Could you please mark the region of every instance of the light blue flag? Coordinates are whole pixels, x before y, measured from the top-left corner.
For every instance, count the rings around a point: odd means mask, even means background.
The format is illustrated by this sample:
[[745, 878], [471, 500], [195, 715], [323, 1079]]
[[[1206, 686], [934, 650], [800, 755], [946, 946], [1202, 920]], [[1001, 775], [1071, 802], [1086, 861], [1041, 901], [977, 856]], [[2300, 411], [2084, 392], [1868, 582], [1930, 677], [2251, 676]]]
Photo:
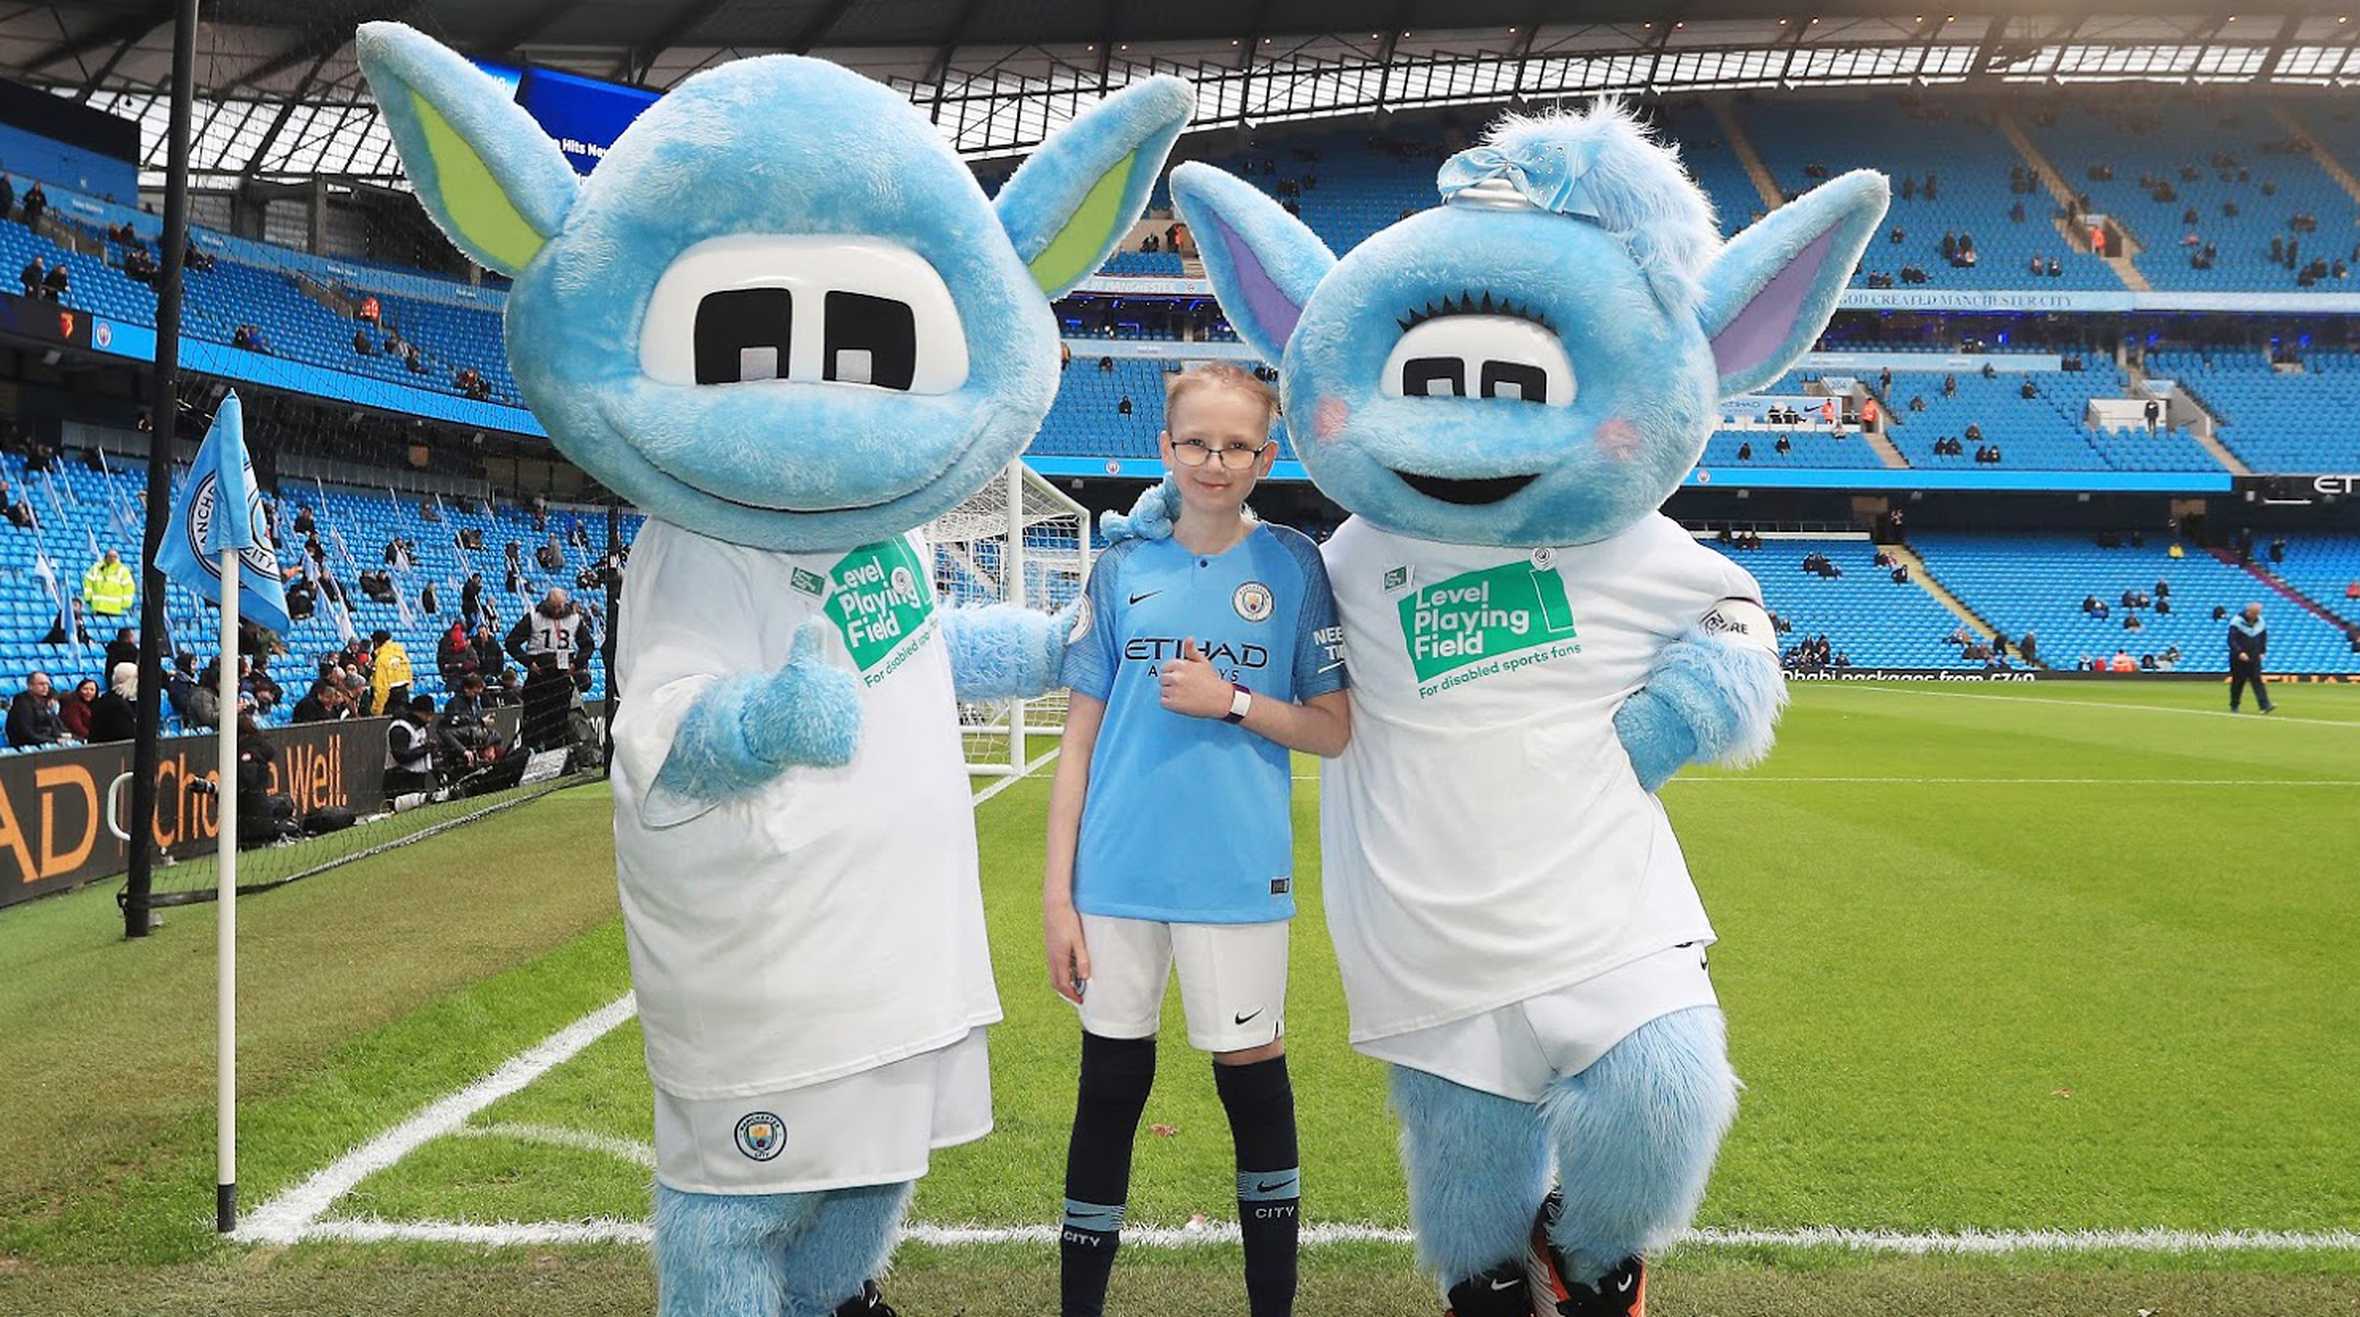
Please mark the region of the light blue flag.
[[224, 398], [175, 503], [155, 565], [168, 579], [218, 605], [222, 602], [221, 551], [236, 549], [240, 556], [241, 616], [283, 634], [291, 629], [277, 559], [244, 441], [241, 404], [233, 391]]

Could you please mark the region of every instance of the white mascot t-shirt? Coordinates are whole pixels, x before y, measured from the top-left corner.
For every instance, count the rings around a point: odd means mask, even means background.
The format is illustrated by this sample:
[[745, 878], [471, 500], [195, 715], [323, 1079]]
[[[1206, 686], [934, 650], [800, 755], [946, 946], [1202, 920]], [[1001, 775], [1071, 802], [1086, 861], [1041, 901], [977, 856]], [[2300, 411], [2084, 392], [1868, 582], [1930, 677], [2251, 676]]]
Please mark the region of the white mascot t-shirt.
[[1587, 979], [1676, 944], [1714, 938], [1661, 804], [1641, 788], [1612, 721], [1669, 641], [1716, 616], [1761, 639], [1758, 587], [1750, 575], [1657, 513], [1618, 535], [1590, 545], [1536, 549], [1451, 546], [1399, 536], [1352, 517], [1323, 549], [1343, 625], [1354, 698], [1353, 736], [1345, 753], [1322, 770], [1323, 892], [1358, 1044], [1465, 1018]]
[[[621, 899], [649, 1072], [655, 1086], [679, 1098], [708, 1099], [777, 1093], [824, 1082], [948, 1045], [1001, 1018], [986, 942], [971, 795], [925, 541], [915, 532], [845, 553], [787, 554], [734, 546], [651, 519], [638, 537], [626, 575], [616, 663], [623, 697], [615, 723], [615, 832]], [[798, 627], [815, 615], [828, 619], [828, 658], [863, 681], [862, 720], [855, 758], [844, 768], [791, 767], [763, 785], [708, 809], [652, 789], [685, 711], [721, 675], [774, 673], [786, 664]]]

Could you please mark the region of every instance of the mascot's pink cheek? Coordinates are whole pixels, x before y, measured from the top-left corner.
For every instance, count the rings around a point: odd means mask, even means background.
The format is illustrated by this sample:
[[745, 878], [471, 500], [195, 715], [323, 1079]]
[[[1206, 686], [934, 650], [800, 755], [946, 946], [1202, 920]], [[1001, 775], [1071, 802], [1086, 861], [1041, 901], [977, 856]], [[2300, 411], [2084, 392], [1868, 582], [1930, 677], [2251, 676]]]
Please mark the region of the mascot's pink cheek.
[[1328, 398], [1321, 401], [1313, 411], [1313, 429], [1317, 438], [1323, 442], [1332, 440], [1342, 433], [1349, 420], [1350, 410], [1347, 404], [1337, 398]]
[[1617, 460], [1626, 461], [1636, 456], [1640, 447], [1640, 435], [1635, 425], [1623, 418], [1612, 418], [1599, 425], [1595, 433], [1597, 445], [1602, 453]]

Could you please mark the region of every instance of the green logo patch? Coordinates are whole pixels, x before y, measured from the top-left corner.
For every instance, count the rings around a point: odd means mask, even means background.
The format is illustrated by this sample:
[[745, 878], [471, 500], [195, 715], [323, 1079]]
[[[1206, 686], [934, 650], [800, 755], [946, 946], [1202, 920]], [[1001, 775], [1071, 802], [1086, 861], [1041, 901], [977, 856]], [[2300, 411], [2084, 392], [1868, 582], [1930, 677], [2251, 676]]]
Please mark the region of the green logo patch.
[[838, 627], [853, 660], [866, 682], [873, 685], [896, 668], [915, 647], [906, 643], [922, 635], [934, 614], [935, 602], [928, 571], [904, 537], [864, 546], [847, 554], [830, 570], [825, 611]]
[[1456, 576], [1403, 597], [1399, 605], [1403, 632], [1416, 677], [1421, 683], [1465, 666], [1553, 642], [1570, 640], [1576, 633], [1564, 584], [1557, 571], [1536, 569], [1527, 562], [1513, 562]]
[[791, 574], [791, 585], [795, 590], [816, 597], [824, 597], [827, 587], [827, 579], [818, 574], [802, 567], [795, 567]]

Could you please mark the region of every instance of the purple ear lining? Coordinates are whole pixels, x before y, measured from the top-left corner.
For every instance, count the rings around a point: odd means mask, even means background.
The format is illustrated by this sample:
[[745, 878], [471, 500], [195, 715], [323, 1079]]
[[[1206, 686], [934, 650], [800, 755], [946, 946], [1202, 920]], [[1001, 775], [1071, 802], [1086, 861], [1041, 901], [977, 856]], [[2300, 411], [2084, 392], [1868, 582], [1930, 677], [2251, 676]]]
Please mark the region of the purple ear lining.
[[1796, 328], [1801, 309], [1828, 258], [1836, 233], [1832, 228], [1809, 243], [1772, 278], [1710, 342], [1721, 378], [1748, 374], [1783, 353]]
[[1216, 218], [1214, 222], [1229, 259], [1245, 308], [1273, 350], [1283, 350], [1301, 316], [1301, 307], [1275, 284], [1250, 246], [1227, 223]]

